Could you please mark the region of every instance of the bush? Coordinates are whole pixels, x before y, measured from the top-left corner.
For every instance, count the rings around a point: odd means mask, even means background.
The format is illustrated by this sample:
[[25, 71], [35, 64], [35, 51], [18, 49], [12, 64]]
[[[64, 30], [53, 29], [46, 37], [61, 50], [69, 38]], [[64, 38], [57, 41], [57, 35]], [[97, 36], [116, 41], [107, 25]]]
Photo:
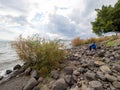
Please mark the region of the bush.
[[50, 71], [59, 67], [60, 66], [60, 62], [63, 62], [65, 59], [66, 54], [64, 50], [59, 48], [61, 48], [65, 45], [61, 45], [59, 41], [57, 40], [52, 41], [41, 38], [37, 35], [31, 37], [29, 37], [26, 39], [21, 36], [11, 45], [16, 49], [16, 51], [20, 59], [28, 63], [33, 63], [32, 69], [33, 68], [39, 70], [39, 72], [42, 76], [43, 73], [44, 76], [48, 75]]

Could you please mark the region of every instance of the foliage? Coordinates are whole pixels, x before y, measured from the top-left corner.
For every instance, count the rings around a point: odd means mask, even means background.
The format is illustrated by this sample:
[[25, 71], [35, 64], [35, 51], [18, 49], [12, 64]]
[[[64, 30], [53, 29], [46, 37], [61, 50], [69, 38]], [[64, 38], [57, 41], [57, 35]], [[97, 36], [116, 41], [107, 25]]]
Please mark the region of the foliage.
[[16, 49], [16, 51], [18, 54], [20, 59], [28, 63], [34, 63], [33, 68], [39, 70], [39, 72], [40, 74], [45, 76], [46, 75], [52, 70], [58, 68], [60, 66], [60, 62], [63, 62], [65, 59], [66, 54], [64, 50], [63, 49], [59, 49], [63, 47], [58, 40], [54, 40], [54, 41], [47, 40], [43, 38], [41, 38], [37, 35], [34, 36], [30, 37], [29, 37], [26, 39], [21, 36], [11, 45]]
[[112, 32], [120, 32], [120, 28], [119, 30], [120, 26], [120, 0], [118, 0], [118, 1], [113, 8], [111, 5], [108, 6], [104, 6], [104, 4], [101, 9], [96, 9], [97, 15], [97, 17], [94, 22], [91, 22], [93, 31], [95, 33], [98, 35], [102, 35], [103, 33]]

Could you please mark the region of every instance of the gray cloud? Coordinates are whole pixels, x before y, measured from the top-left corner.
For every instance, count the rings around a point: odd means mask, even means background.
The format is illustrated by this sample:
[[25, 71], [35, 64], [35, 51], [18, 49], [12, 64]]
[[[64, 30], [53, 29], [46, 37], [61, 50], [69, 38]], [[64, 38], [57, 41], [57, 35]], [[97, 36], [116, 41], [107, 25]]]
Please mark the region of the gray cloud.
[[2, 20], [6, 23], [3, 24], [7, 23], [11, 25], [12, 24], [16, 23], [20, 25], [24, 25], [28, 23], [25, 16], [22, 16], [14, 17], [10, 15], [3, 15], [5, 16], [0, 16], [0, 20]]
[[24, 12], [28, 11], [26, 10], [28, 7], [27, 3], [23, 0], [0, 0], [0, 7], [5, 8], [11, 8], [12, 10], [16, 10]]
[[61, 15], [53, 14], [55, 15], [50, 15], [50, 20], [47, 26], [47, 29], [50, 30], [51, 33], [56, 33], [62, 36], [64, 36], [70, 38], [74, 37], [78, 34], [76, 28], [77, 30], [77, 28], [76, 24], [75, 24], [70, 21], [69, 20], [68, 18]]

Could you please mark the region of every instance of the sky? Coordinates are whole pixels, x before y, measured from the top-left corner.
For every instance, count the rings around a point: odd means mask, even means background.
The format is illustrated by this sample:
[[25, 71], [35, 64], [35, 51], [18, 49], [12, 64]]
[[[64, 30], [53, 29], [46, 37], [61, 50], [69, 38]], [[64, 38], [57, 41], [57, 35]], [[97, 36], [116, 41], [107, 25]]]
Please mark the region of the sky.
[[90, 23], [91, 22], [95, 20], [97, 12], [96, 14], [95, 9], [101, 8], [102, 5], [110, 5], [114, 6], [114, 4], [118, 1], [116, 0], [0, 0], [0, 40], [15, 40], [21, 33], [24, 37], [34, 35], [34, 34], [38, 34], [42, 37], [53, 39], [56, 38], [61, 39], [65, 39], [70, 40], [76, 37], [80, 37], [80, 38], [84, 39], [92, 37], [96, 37], [97, 36], [93, 33], [92, 32], [92, 27]]

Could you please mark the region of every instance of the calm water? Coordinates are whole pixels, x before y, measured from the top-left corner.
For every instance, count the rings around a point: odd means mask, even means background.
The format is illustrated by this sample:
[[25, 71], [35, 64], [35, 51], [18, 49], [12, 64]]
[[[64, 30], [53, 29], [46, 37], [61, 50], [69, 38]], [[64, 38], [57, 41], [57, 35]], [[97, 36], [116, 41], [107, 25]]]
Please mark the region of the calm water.
[[5, 75], [5, 71], [8, 69], [12, 69], [16, 64], [22, 64], [22, 61], [20, 61], [14, 49], [12, 48], [11, 47], [11, 42], [4, 41], [0, 41], [0, 75]]

